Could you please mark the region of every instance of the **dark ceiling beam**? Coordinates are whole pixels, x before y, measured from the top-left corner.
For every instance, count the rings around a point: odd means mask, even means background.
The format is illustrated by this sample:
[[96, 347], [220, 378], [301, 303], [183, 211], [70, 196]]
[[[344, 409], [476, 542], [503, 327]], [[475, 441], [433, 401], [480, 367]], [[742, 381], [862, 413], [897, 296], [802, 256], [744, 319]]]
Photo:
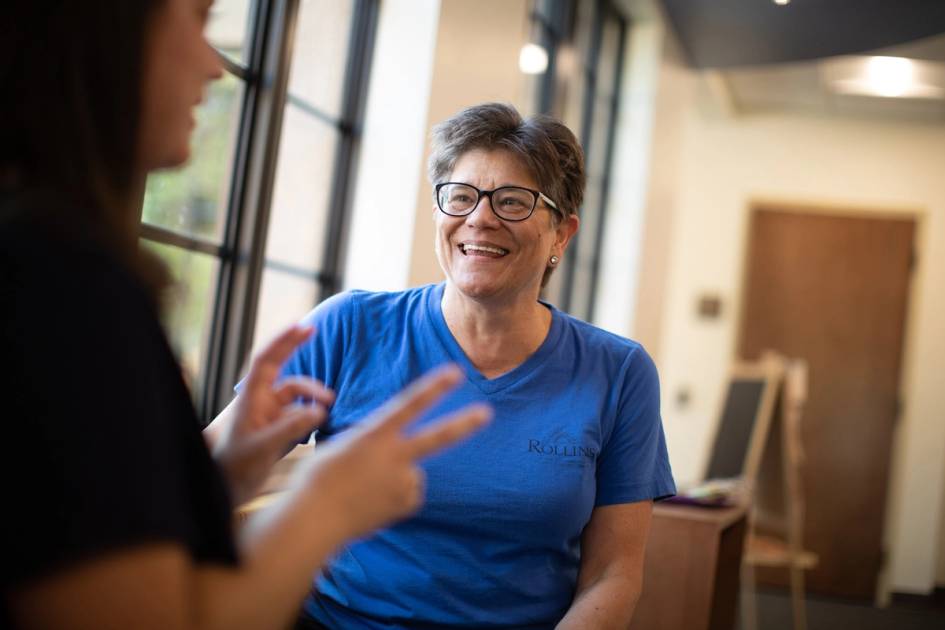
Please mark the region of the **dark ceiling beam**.
[[727, 68], [798, 61], [869, 51], [945, 32], [945, 0], [793, 0], [786, 6], [778, 6], [771, 0], [661, 0], [668, 20], [679, 38], [691, 65], [698, 68]]

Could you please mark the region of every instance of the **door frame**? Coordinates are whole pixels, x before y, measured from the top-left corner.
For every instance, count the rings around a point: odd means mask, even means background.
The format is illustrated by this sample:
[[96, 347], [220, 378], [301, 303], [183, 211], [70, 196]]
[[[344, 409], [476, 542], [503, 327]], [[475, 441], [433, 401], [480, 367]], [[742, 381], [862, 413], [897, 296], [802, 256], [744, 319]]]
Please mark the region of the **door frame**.
[[904, 432], [912, 425], [908, 400], [913, 389], [917, 346], [916, 336], [920, 297], [919, 288], [923, 282], [926, 267], [923, 263], [928, 236], [928, 209], [916, 206], [880, 205], [853, 200], [846, 201], [834, 199], [829, 200], [782, 196], [751, 196], [743, 206], [740, 239], [740, 273], [738, 280], [731, 353], [734, 359], [742, 329], [746, 306], [746, 291], [748, 272], [752, 215], [757, 209], [808, 215], [826, 215], [847, 218], [912, 220], [914, 224], [913, 243], [914, 260], [907, 294], [898, 390], [900, 399], [904, 402], [893, 428], [893, 439], [890, 449], [890, 469], [887, 481], [885, 511], [883, 519], [882, 549], [883, 561], [878, 575], [874, 603], [880, 607], [887, 607], [892, 600], [891, 569], [902, 494], [906, 491], [904, 485], [904, 472], [908, 465], [904, 451]]

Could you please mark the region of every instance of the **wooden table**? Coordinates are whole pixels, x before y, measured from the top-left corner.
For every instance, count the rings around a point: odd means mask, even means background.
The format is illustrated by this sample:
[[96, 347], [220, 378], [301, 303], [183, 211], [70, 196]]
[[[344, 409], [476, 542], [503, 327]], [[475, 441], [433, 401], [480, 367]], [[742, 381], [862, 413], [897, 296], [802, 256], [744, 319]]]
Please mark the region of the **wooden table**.
[[747, 519], [745, 506], [725, 508], [702, 508], [661, 503], [655, 505], [646, 554], [643, 591], [631, 626], [632, 630], [731, 630], [735, 624], [739, 585], [739, 574]]

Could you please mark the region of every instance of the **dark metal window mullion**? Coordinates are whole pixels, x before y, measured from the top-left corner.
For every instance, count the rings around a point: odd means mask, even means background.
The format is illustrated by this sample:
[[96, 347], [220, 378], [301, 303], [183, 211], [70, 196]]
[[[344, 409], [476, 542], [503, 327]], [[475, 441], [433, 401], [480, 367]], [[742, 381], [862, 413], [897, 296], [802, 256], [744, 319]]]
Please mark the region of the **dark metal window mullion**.
[[144, 239], [153, 242], [172, 246], [189, 251], [193, 251], [221, 258], [229, 254], [224, 246], [202, 238], [177, 232], [155, 225], [142, 222], [139, 228], [139, 236]]
[[224, 244], [231, 255], [221, 260], [210, 345], [207, 355], [207, 385], [201, 408], [201, 416], [209, 421], [232, 399], [232, 387], [238, 378], [251, 346], [263, 266], [271, 200], [276, 168], [299, 0], [256, 0], [256, 14], [250, 68], [256, 80], [247, 85], [232, 184]]
[[615, 132], [619, 107], [619, 98], [622, 80], [622, 73], [625, 49], [627, 25], [626, 20], [617, 13], [616, 9], [610, 6], [611, 18], [617, 21], [619, 28], [617, 53], [618, 57], [615, 65], [613, 81], [613, 93], [611, 98], [610, 107], [609, 123], [611, 132], [607, 134], [607, 144], [605, 151], [599, 210], [597, 228], [595, 237], [591, 271], [591, 284], [588, 305], [587, 320], [593, 321], [595, 310], [595, 302], [599, 283], [601, 254], [604, 239], [607, 207], [611, 180], [611, 173], [615, 140]]
[[224, 53], [218, 50], [217, 53], [225, 70], [231, 74], [239, 78], [248, 83], [256, 82], [257, 76], [251, 68], [242, 65], [232, 59]]
[[557, 55], [559, 46], [559, 42], [555, 35], [546, 27], [544, 23], [541, 23], [541, 40], [540, 45], [546, 50], [548, 58], [548, 64], [544, 75], [539, 85], [539, 100], [537, 110], [542, 113], [550, 114], [553, 107], [555, 77], [557, 72]]
[[278, 272], [321, 285], [328, 282], [329, 278], [321, 272], [311, 270], [271, 259], [267, 259], [264, 263], [264, 269]]
[[556, 93], [558, 56], [563, 42], [571, 34], [573, 15], [576, 9], [575, 0], [546, 0], [551, 6], [551, 17], [547, 18], [540, 13], [535, 6], [532, 11], [531, 16], [532, 23], [540, 30], [540, 45], [546, 50], [548, 57], [548, 66], [538, 85], [538, 93], [537, 112], [548, 114], [554, 114], [554, 101]]
[[297, 108], [301, 111], [330, 125], [342, 129], [342, 122], [322, 110], [308, 101], [291, 93], [287, 94], [287, 103]]
[[[597, 0], [595, 4], [590, 41], [589, 62], [586, 68], [587, 77], [583, 102], [581, 138], [586, 160], [590, 153], [593, 125], [593, 106], [596, 95], [597, 79], [596, 75], [599, 62], [603, 27], [603, 0]], [[564, 274], [562, 286], [560, 309], [570, 313], [573, 292], [575, 291], [574, 281], [577, 265], [580, 238], [574, 238], [570, 244], [568, 254], [564, 259]], [[585, 161], [585, 170], [588, 165]]]
[[349, 220], [353, 189], [353, 180], [363, 127], [369, 76], [379, 9], [377, 0], [358, 0], [353, 20], [347, 55], [344, 92], [342, 99], [340, 130], [341, 136], [336, 150], [328, 213], [320, 275], [323, 279], [319, 289], [319, 302], [340, 290], [341, 280], [341, 267], [345, 251], [346, 233]]

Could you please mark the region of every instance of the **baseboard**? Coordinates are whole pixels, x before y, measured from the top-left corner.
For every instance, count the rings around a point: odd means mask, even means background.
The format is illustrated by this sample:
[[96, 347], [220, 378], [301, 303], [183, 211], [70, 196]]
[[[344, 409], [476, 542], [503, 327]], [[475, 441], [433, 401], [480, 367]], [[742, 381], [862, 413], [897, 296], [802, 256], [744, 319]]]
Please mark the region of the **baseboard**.
[[899, 593], [893, 593], [891, 600], [892, 606], [904, 608], [912, 608], [928, 610], [938, 610], [945, 611], [945, 587], [936, 587], [930, 594], [926, 595]]

